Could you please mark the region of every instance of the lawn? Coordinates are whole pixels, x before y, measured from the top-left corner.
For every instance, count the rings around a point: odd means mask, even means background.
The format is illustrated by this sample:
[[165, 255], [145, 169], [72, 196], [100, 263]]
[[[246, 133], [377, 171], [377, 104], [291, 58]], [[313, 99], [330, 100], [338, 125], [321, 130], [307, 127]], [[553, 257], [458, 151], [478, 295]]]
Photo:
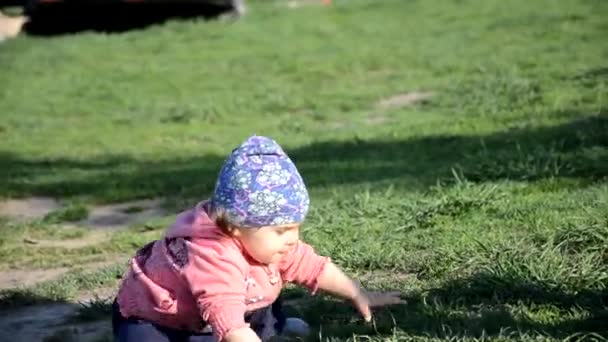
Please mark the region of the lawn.
[[[59, 278], [0, 292], [0, 306], [7, 308], [74, 301], [81, 292], [114, 286], [129, 255], [146, 242], [160, 235], [173, 216], [102, 233], [63, 223], [97, 205], [158, 197], [172, 214], [209, 196], [223, 158], [250, 134], [269, 135], [282, 144], [300, 169], [311, 192], [312, 206], [302, 237], [372, 289], [400, 290], [409, 304], [378, 311], [374, 325], [363, 325], [349, 307], [320, 296], [297, 307], [324, 341], [517, 341], [608, 340], [608, 20], [608, 2], [601, 0], [483, 0], [335, 0], [332, 7], [310, 6], [290, 10], [274, 1], [252, 1], [250, 14], [238, 21], [173, 20], [164, 24], [117, 34], [88, 32], [50, 37], [24, 36], [0, 44], [0, 198], [53, 197], [69, 203], [68, 209], [28, 222], [0, 219], [0, 269], [4, 274], [37, 269], [69, 268]], [[106, 304], [95, 302], [80, 309], [77, 320], [109, 319]], [[93, 242], [80, 246], [23, 242], [33, 240], [64, 241], [90, 238]], [[288, 296], [306, 296], [301, 291], [289, 290]], [[97, 270], [86, 265], [105, 263], [111, 263]], [[408, 102], [418, 93], [423, 99]]]

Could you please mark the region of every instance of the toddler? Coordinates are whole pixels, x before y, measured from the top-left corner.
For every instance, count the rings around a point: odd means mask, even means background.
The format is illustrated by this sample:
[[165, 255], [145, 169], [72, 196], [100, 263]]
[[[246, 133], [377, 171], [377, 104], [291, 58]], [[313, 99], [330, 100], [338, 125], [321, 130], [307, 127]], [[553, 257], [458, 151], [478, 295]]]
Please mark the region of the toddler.
[[314, 292], [322, 290], [351, 301], [367, 322], [371, 319], [369, 299], [360, 288], [326, 257], [316, 254], [313, 248], [299, 239], [299, 230], [309, 208], [309, 195], [298, 170], [279, 145], [270, 138], [254, 135], [233, 151], [221, 168], [214, 192], [211, 198], [178, 215], [175, 222], [160, 240], [150, 242], [138, 251], [131, 261], [114, 304], [113, 325], [116, 340], [120, 342], [187, 342], [244, 342], [265, 341], [276, 335], [291, 333], [305, 334], [308, 330], [305, 321], [284, 318], [278, 299], [282, 287], [287, 283], [301, 284]]

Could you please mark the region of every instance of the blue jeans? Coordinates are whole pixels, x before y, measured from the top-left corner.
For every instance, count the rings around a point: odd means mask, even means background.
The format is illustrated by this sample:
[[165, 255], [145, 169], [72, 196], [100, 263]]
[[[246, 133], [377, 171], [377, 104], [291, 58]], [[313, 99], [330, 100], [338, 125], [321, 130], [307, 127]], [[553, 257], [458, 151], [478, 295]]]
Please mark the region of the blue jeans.
[[[165, 327], [148, 321], [131, 317], [125, 318], [121, 315], [118, 304], [114, 301], [112, 322], [114, 337], [116, 342], [211, 342], [217, 342], [216, 338], [210, 333], [197, 333]], [[270, 306], [248, 313], [245, 317], [246, 322], [250, 323], [252, 329], [262, 338], [262, 333], [265, 327], [264, 317], [271, 314], [275, 322], [274, 327], [275, 331], [280, 332], [285, 322], [285, 318], [282, 312], [281, 305], [281, 301], [278, 300]]]

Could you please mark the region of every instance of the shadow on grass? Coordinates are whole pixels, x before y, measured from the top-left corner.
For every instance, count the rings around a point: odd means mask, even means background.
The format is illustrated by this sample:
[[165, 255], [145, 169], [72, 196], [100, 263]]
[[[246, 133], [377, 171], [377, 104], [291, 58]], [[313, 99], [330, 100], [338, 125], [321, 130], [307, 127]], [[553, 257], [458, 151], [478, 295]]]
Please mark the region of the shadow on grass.
[[532, 283], [517, 279], [508, 279], [500, 278], [491, 274], [478, 273], [468, 278], [454, 280], [446, 284], [441, 288], [430, 291], [427, 296], [440, 302], [453, 303], [460, 306], [471, 307], [497, 305], [515, 305], [524, 304], [534, 308], [550, 307], [558, 310], [566, 316], [575, 312], [584, 312], [583, 317], [573, 318], [568, 318], [559, 322], [545, 324], [534, 322], [526, 317], [526, 313], [516, 322], [520, 326], [524, 326], [531, 330], [547, 332], [557, 337], [565, 337], [578, 333], [598, 333], [608, 336], [608, 325], [605, 324], [608, 317], [608, 289], [584, 289], [576, 291], [568, 291], [552, 287], [542, 283]]
[[30, 20], [25, 26], [25, 30], [28, 34], [46, 36], [74, 33], [85, 31], [94, 31], [110, 33], [123, 32], [136, 29], [142, 29], [155, 24], [160, 24], [172, 19], [187, 19], [200, 18], [209, 19], [216, 18], [222, 14], [229, 12], [232, 8], [227, 5], [200, 2], [162, 3], [151, 3], [139, 2], [126, 2], [90, 3], [70, 2], [42, 4], [28, 12]]
[[18, 289], [4, 289], [0, 291], [0, 304], [3, 309], [13, 309], [26, 306], [39, 305], [65, 304], [69, 303], [67, 301], [49, 296], [41, 295], [26, 290]]
[[[6, 297], [11, 295], [3, 291], [1, 296], [3, 307], [0, 311], [1, 318], [0, 323], [0, 340], [5, 341], [11, 340], [26, 341], [74, 341], [91, 340], [90, 337], [94, 337], [98, 342], [102, 336], [109, 342], [111, 338], [110, 322], [111, 318], [111, 300], [95, 300], [88, 303], [79, 304], [51, 298], [38, 296], [32, 293], [12, 293], [12, 298]], [[10, 306], [5, 306], [7, 302]]]
[[[16, 340], [21, 341], [90, 341], [92, 336], [95, 341], [101, 341], [100, 337], [105, 336], [107, 341], [111, 340], [110, 326], [113, 298], [100, 297], [96, 296], [81, 302], [70, 301], [64, 292], [69, 281], [60, 282], [53, 285], [54, 280], [26, 288], [4, 289], [0, 291], [0, 330], [0, 341]], [[87, 283], [87, 278], [81, 280]], [[92, 283], [87, 286], [94, 286]]]
[[[471, 277], [451, 282], [429, 291], [412, 294], [406, 297], [408, 304], [375, 310], [375, 321], [373, 325], [363, 323], [351, 306], [345, 303], [322, 297], [307, 299], [305, 307], [299, 307], [299, 311], [314, 327], [320, 327], [320, 333], [326, 337], [349, 338], [354, 334], [370, 336], [381, 336], [388, 337], [401, 332], [411, 335], [428, 338], [450, 339], [457, 338], [509, 337], [517, 339], [526, 336], [542, 336], [560, 339], [579, 336], [603, 336], [608, 338], [608, 291], [581, 291], [577, 293], [568, 293], [555, 290], [545, 289], [536, 285], [494, 279], [486, 275], [480, 274]], [[488, 286], [493, 282], [503, 282], [503, 286]], [[571, 316], [575, 312], [584, 312], [578, 316]], [[546, 312], [553, 309], [553, 313]], [[559, 313], [556, 317], [556, 309]]]
[[[484, 273], [479, 273], [472, 276], [452, 281], [427, 291], [412, 293], [405, 297], [407, 304], [375, 310], [375, 324], [364, 324], [351, 306], [347, 303], [324, 296], [309, 297], [299, 288], [287, 289], [283, 295], [287, 299], [286, 312], [289, 316], [294, 315], [304, 317], [314, 328], [318, 328], [323, 337], [348, 338], [354, 334], [372, 336], [391, 336], [399, 331], [415, 336], [435, 338], [475, 338], [505, 336], [514, 338], [540, 335], [561, 339], [579, 334], [583, 336], [593, 334], [608, 337], [608, 327], [605, 323], [608, 318], [608, 291], [583, 291], [568, 293], [535, 284], [530, 284], [513, 279], [500, 279]], [[72, 304], [64, 301], [23, 292], [10, 294], [4, 291], [3, 308], [15, 307], [14, 303], [21, 305], [44, 304], [42, 311], [39, 307], [23, 308], [25, 312], [3, 311], [3, 317], [10, 317], [16, 325], [26, 320], [31, 324], [44, 324], [53, 321], [76, 324], [111, 319], [111, 299], [97, 300], [85, 305]], [[533, 318], [534, 314], [541, 315], [545, 307], [560, 313], [557, 317], [554, 313], [544, 317]], [[584, 315], [570, 316], [571, 312], [584, 312]]]
[[[603, 180], [608, 176], [608, 111], [598, 115], [590, 116], [557, 126], [514, 129], [484, 136], [429, 136], [398, 141], [382, 141], [320, 142], [287, 151], [298, 166], [311, 189], [344, 184], [390, 184], [406, 186], [410, 189], [424, 189], [440, 180], [452, 180], [454, 169], [470, 181], [479, 182], [504, 180], [537, 181], [545, 179], [575, 179], [584, 185]], [[0, 154], [0, 178], [5, 180], [0, 185], [0, 196], [17, 197], [40, 195], [59, 197], [86, 196], [99, 200], [112, 201], [151, 197], [201, 198], [212, 191], [218, 171], [225, 156], [209, 155], [183, 160], [144, 161], [122, 156], [109, 156], [91, 160], [55, 159], [31, 159], [5, 152]]]
[[[454, 168], [470, 181], [479, 182], [506, 180], [532, 181], [560, 178], [574, 178], [588, 184], [602, 180], [608, 175], [608, 114], [602, 113], [557, 126], [536, 128], [524, 128], [483, 136], [430, 136], [399, 141], [365, 141], [316, 143], [288, 151], [311, 188], [332, 186], [339, 184], [373, 184], [381, 182], [423, 189], [442, 180], [453, 179]], [[184, 160], [141, 161], [122, 156], [110, 156], [93, 160], [51, 159], [29, 159], [6, 152], [0, 154], [0, 177], [5, 180], [0, 186], [0, 195], [16, 197], [39, 195], [59, 197], [86, 196], [105, 201], [122, 200], [159, 196], [164, 197], [199, 198], [211, 192], [224, 156], [210, 155]]]

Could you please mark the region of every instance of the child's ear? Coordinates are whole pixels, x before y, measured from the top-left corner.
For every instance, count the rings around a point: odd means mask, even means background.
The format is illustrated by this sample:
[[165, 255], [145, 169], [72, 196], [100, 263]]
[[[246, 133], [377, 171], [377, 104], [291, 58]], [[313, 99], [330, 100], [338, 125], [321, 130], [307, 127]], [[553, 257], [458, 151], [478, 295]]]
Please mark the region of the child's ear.
[[227, 229], [232, 236], [235, 237], [241, 237], [243, 234], [240, 229], [233, 227], [228, 227], [228, 229]]

